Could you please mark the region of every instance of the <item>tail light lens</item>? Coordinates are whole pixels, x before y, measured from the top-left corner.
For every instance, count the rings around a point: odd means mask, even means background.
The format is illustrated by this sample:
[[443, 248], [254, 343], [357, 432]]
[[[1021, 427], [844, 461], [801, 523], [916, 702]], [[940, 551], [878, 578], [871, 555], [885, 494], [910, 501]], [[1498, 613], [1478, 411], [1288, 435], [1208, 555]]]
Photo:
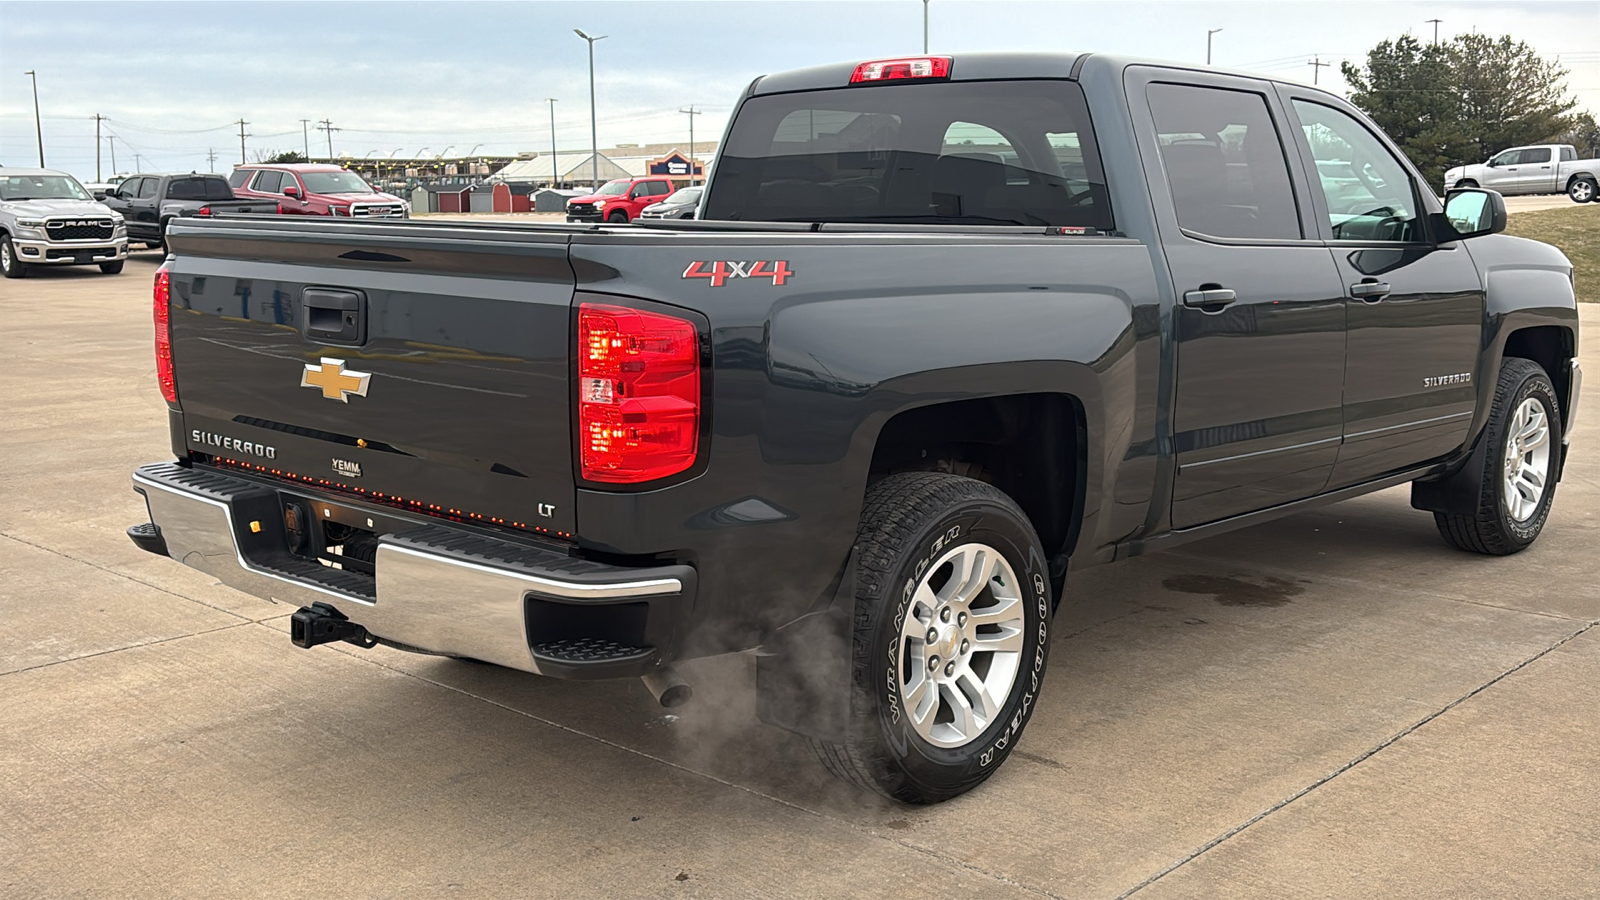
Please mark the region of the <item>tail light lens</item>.
[[581, 475], [586, 480], [613, 483], [642, 483], [682, 472], [694, 464], [697, 455], [700, 420], [701, 374], [698, 334], [694, 322], [674, 316], [611, 305], [582, 303], [579, 312], [578, 406]]
[[202, 206], [198, 211], [197, 215], [204, 216], [208, 216], [212, 215], [212, 209], [208, 206]]
[[170, 317], [170, 273], [164, 265], [156, 274], [154, 286], [153, 309], [157, 376], [162, 395], [168, 403], [177, 403], [177, 397], [172, 356]]
[[951, 59], [947, 57], [915, 57], [873, 61], [860, 64], [854, 70], [850, 79], [850, 84], [869, 83], [895, 80], [914, 79], [948, 78]]

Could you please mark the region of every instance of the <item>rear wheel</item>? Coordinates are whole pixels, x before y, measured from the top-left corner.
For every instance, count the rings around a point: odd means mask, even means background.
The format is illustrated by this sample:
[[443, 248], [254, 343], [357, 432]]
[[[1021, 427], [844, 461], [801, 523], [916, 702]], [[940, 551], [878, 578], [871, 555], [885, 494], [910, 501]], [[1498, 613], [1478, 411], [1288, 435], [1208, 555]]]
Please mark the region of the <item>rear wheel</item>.
[[1561, 443], [1563, 425], [1553, 384], [1541, 367], [1528, 359], [1506, 358], [1496, 385], [1495, 400], [1483, 439], [1486, 443], [1477, 477], [1479, 488], [1476, 510], [1470, 514], [1435, 512], [1435, 521], [1444, 540], [1460, 550], [1492, 555], [1506, 555], [1526, 549], [1538, 536], [1548, 516], [1556, 486], [1553, 477]]
[[105, 274], [118, 274], [123, 271], [125, 261], [119, 260], [117, 261], [98, 264], [101, 272]]
[[830, 772], [848, 782], [908, 803], [938, 803], [972, 789], [996, 771], [1016, 743], [1037, 702], [1047, 656], [1051, 610], [1048, 566], [1032, 525], [1013, 500], [991, 485], [951, 474], [914, 472], [888, 476], [869, 488], [858, 531], [857, 597], [852, 646], [852, 688], [849, 736], [842, 744], [812, 739], [812, 747]]
[[9, 236], [0, 236], [0, 273], [6, 278], [22, 278], [27, 276], [28, 268], [17, 256], [15, 249]]
[[1596, 183], [1593, 179], [1582, 178], [1572, 181], [1567, 190], [1567, 194], [1574, 203], [1587, 203], [1595, 200], [1597, 193]]

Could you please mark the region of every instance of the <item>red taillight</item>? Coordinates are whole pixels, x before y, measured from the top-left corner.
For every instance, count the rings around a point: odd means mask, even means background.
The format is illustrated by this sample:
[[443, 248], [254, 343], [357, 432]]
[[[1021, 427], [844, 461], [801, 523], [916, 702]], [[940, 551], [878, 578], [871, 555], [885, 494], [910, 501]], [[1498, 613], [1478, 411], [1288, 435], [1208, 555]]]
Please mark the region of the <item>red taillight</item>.
[[156, 366], [158, 379], [162, 395], [168, 403], [177, 403], [172, 354], [170, 319], [170, 276], [167, 268], [163, 267], [156, 272], [153, 303]]
[[198, 211], [197, 215], [204, 216], [210, 216], [212, 213], [210, 206], [202, 206]]
[[584, 303], [579, 306], [578, 389], [580, 464], [583, 479], [611, 483], [640, 483], [682, 472], [695, 462], [698, 446], [700, 399], [700, 354], [697, 330], [693, 322], [674, 316], [610, 305]]
[[850, 79], [851, 84], [909, 79], [948, 78], [951, 61], [950, 57], [916, 57], [881, 60], [863, 63], [856, 67]]

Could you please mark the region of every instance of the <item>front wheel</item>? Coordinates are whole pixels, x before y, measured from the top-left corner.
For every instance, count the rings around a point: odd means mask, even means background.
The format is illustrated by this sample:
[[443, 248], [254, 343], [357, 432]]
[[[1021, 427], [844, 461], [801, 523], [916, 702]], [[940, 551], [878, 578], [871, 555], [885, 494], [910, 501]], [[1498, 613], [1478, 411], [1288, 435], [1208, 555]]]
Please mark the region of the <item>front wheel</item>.
[[629, 219], [627, 212], [624, 210], [616, 210], [608, 214], [607, 220], [612, 223], [623, 224], [628, 223]]
[[17, 256], [15, 249], [9, 236], [0, 236], [0, 273], [6, 278], [22, 278], [27, 276], [28, 268]]
[[1047, 563], [1032, 524], [1012, 499], [989, 484], [951, 474], [911, 472], [889, 476], [869, 487], [857, 535], [859, 565], [852, 651], [851, 718], [846, 742], [810, 741], [825, 767], [842, 780], [904, 802], [924, 804], [947, 800], [973, 788], [993, 774], [1011, 751], [1037, 704], [1047, 658], [1052, 607]]
[[100, 271], [105, 274], [118, 274], [123, 271], [125, 261], [119, 260], [118, 261], [103, 263], [99, 264]]
[[1465, 179], [1456, 183], [1455, 188], [1462, 189], [1476, 188], [1479, 186], [1476, 182], [1469, 179]]
[[1564, 430], [1554, 386], [1542, 368], [1528, 359], [1506, 358], [1500, 371], [1489, 419], [1483, 438], [1486, 451], [1473, 457], [1483, 461], [1475, 474], [1479, 487], [1476, 511], [1470, 514], [1435, 512], [1436, 525], [1444, 539], [1457, 549], [1491, 555], [1506, 555], [1526, 549], [1538, 536], [1547, 520], [1556, 486], [1554, 476]]
[[1570, 184], [1566, 193], [1574, 203], [1587, 203], [1595, 200], [1597, 191], [1596, 181], [1589, 179], [1577, 179]]

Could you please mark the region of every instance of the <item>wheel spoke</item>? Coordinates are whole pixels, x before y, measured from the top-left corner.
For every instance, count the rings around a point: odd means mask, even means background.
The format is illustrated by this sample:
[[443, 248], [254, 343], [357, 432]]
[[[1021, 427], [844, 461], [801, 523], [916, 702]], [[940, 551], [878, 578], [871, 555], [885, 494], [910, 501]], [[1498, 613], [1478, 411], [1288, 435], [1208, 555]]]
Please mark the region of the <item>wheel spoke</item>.
[[944, 696], [944, 700], [950, 704], [953, 720], [950, 724], [958, 733], [963, 741], [971, 740], [982, 730], [978, 727], [974, 709], [970, 700], [958, 686], [952, 683], [940, 685], [940, 691]]
[[980, 593], [985, 585], [992, 576], [996, 565], [995, 554], [986, 547], [976, 547], [968, 552], [962, 554], [963, 568], [959, 573], [953, 573], [951, 580], [952, 589], [948, 584], [945, 593], [948, 600], [955, 601], [969, 601]]
[[978, 634], [974, 642], [975, 652], [1021, 652], [1024, 645], [1024, 636], [1021, 628], [1014, 626], [1002, 626], [1002, 632], [998, 634]]
[[1021, 599], [1014, 597], [996, 597], [996, 604], [978, 609], [969, 610], [970, 622], [971, 626], [998, 625], [1018, 621], [1022, 618]]
[[939, 692], [934, 686], [934, 681], [923, 672], [915, 684], [903, 690], [904, 707], [913, 724], [921, 731], [926, 731], [926, 723], [931, 722], [932, 718], [939, 708]]

